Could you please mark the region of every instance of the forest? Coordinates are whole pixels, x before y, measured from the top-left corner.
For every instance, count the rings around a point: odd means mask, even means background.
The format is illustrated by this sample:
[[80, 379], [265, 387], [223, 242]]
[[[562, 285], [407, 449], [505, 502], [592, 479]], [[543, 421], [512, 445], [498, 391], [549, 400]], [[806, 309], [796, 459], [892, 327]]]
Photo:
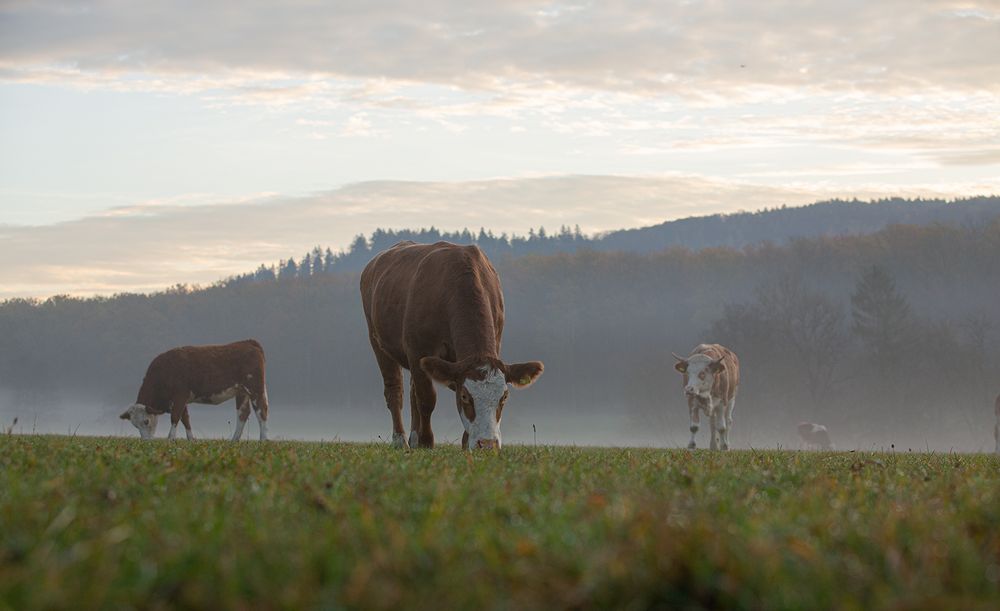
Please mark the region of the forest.
[[[737, 351], [744, 371], [732, 439], [737, 448], [796, 444], [795, 425], [802, 419], [827, 424], [838, 448], [985, 449], [991, 445], [992, 401], [1000, 388], [1000, 214], [991, 221], [972, 224], [891, 225], [873, 233], [802, 238], [744, 246], [694, 249], [677, 246], [647, 253], [604, 252], [586, 247], [570, 253], [494, 258], [505, 292], [507, 317], [502, 354], [507, 361], [540, 359], [547, 370], [535, 386], [520, 393], [504, 415], [505, 433], [522, 442], [536, 433], [547, 442], [620, 443], [678, 446], [686, 444], [687, 413], [671, 353], [685, 354], [699, 342], [720, 342]], [[369, 439], [389, 431], [380, 378], [368, 343], [355, 270], [255, 280], [232, 279], [207, 288], [176, 287], [156, 294], [85, 298], [13, 299], [0, 304], [0, 386], [4, 417], [25, 413], [68, 400], [99, 407], [81, 407], [80, 419], [118, 429], [117, 414], [133, 400], [149, 360], [169, 347], [257, 338], [266, 347], [273, 420], [280, 422], [283, 410], [319, 410], [336, 422], [362, 413], [378, 424]], [[457, 423], [450, 393], [440, 390], [437, 420]]]
[[358, 235], [351, 244], [340, 252], [318, 247], [298, 258], [291, 257], [271, 265], [262, 265], [254, 272], [226, 279], [226, 283], [310, 276], [314, 274], [361, 270], [374, 254], [402, 240], [427, 243], [443, 240], [461, 244], [477, 244], [492, 260], [529, 255], [546, 255], [584, 250], [649, 253], [672, 247], [683, 247], [695, 250], [720, 247], [740, 248], [764, 242], [786, 245], [790, 240], [807, 237], [868, 234], [893, 224], [926, 225], [936, 223], [970, 226], [991, 222], [1000, 207], [1000, 196], [987, 196], [952, 200], [893, 198], [868, 202], [833, 200], [797, 207], [782, 207], [757, 211], [684, 218], [647, 227], [613, 231], [591, 236], [583, 234], [579, 227], [562, 226], [557, 231], [547, 232], [544, 227], [529, 230], [526, 236], [502, 234], [498, 236], [485, 228], [447, 232], [432, 227], [416, 230], [375, 229], [370, 236]]

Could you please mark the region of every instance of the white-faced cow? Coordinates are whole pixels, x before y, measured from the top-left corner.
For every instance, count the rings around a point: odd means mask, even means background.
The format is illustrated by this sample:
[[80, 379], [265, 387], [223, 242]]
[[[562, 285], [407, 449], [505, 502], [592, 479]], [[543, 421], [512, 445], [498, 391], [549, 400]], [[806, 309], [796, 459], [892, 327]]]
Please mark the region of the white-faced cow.
[[692, 449], [696, 447], [695, 436], [699, 428], [701, 411], [708, 417], [711, 431], [710, 448], [728, 450], [729, 446], [729, 434], [733, 421], [733, 413], [740, 375], [738, 358], [732, 351], [718, 344], [701, 344], [694, 349], [689, 357], [685, 358], [672, 354], [676, 360], [675, 369], [683, 375], [684, 391], [687, 398], [691, 421], [690, 428], [691, 436], [688, 447]]
[[188, 404], [193, 403], [217, 405], [235, 397], [238, 420], [232, 440], [237, 442], [241, 437], [252, 406], [259, 423], [261, 440], [267, 440], [268, 401], [265, 380], [265, 362], [263, 349], [257, 341], [250, 339], [225, 345], [187, 346], [171, 349], [155, 357], [149, 365], [135, 403], [119, 416], [131, 422], [139, 431], [142, 439], [151, 439], [155, 434], [158, 416], [170, 412], [171, 426], [168, 438], [175, 439], [178, 421], [183, 422], [188, 439], [194, 439], [188, 413]]
[[[499, 358], [504, 320], [504, 306], [499, 277], [490, 262], [478, 247], [440, 242], [430, 245], [401, 242], [373, 257], [361, 274], [360, 288], [370, 341], [384, 381], [384, 395], [392, 420], [392, 444], [398, 447], [417, 446], [431, 448], [435, 442], [430, 419], [436, 403], [434, 380], [455, 391], [457, 408], [464, 427], [463, 448], [501, 448], [500, 424], [502, 411], [508, 396], [508, 386], [527, 387], [543, 372], [543, 363], [535, 361], [507, 365]], [[401, 367], [410, 370], [410, 434], [407, 440], [402, 421], [403, 384]]]
[[823, 425], [810, 422], [801, 422], [797, 426], [798, 433], [801, 439], [800, 448], [827, 450], [832, 450], [834, 447], [830, 439], [827, 428]]

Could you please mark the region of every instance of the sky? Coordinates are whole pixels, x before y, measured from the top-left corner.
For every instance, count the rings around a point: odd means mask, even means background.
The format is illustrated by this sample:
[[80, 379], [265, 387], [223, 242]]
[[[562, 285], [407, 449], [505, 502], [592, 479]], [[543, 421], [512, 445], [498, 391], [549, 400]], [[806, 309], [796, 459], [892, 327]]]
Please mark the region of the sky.
[[529, 228], [579, 225], [588, 234], [689, 216], [801, 204], [833, 197], [930, 196], [947, 198], [1000, 193], [1000, 1], [903, 0], [754, 2], [726, 0], [566, 2], [442, 0], [329, 2], [183, 1], [169, 2], [0, 0], [0, 298], [158, 290], [177, 283], [204, 284], [322, 246], [337, 250], [376, 228], [488, 229], [525, 235]]

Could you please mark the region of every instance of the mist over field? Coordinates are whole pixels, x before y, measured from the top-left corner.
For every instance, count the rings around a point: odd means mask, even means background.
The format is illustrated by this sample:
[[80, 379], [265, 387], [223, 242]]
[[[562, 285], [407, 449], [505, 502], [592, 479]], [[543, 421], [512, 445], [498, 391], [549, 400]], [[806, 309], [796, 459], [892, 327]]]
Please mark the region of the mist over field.
[[[1000, 389], [1000, 207], [990, 199], [977, 203], [981, 223], [890, 225], [873, 233], [796, 238], [794, 227], [782, 243], [760, 242], [739, 248], [655, 248], [626, 253], [582, 248], [574, 236], [529, 239], [518, 247], [549, 254], [504, 254], [482, 233], [478, 241], [492, 254], [506, 294], [506, 320], [502, 357], [508, 362], [541, 359], [547, 368], [534, 387], [513, 391], [502, 425], [504, 443], [685, 447], [690, 419], [671, 351], [685, 356], [699, 342], [717, 342], [733, 348], [741, 359], [742, 378], [730, 440], [736, 448], [798, 448], [797, 423], [808, 420], [826, 425], [837, 448], [976, 452], [992, 450], [993, 399]], [[255, 337], [265, 346], [271, 407], [270, 434], [279, 439], [374, 441], [389, 439], [390, 420], [362, 314], [354, 260], [368, 259], [391, 242], [411, 235], [384, 233], [357, 241], [344, 259], [309, 254], [204, 288], [176, 287], [163, 293], [82, 299], [8, 300], [0, 306], [0, 421], [6, 429], [17, 416], [14, 432], [92, 435], [137, 435], [118, 415], [134, 400], [146, 366], [158, 353], [178, 345], [220, 343]], [[233, 401], [219, 406], [191, 405], [190, 414], [198, 438], [228, 438], [236, 421]], [[440, 386], [433, 423], [438, 443], [458, 443], [462, 432], [452, 393]], [[788, 211], [761, 212], [760, 224], [791, 218]], [[475, 234], [443, 236], [457, 241], [478, 242]], [[157, 433], [164, 438], [170, 422], [162, 416]], [[709, 445], [704, 422], [698, 447]], [[253, 418], [244, 435], [257, 438]]]

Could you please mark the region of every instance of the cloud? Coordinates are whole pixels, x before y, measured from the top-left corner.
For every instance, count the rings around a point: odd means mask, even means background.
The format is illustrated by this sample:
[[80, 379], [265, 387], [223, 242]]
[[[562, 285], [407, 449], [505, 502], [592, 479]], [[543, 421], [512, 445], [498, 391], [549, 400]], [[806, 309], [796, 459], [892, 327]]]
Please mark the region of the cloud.
[[[590, 2], [429, 0], [416, 6], [400, 0], [323, 3], [216, 0], [161, 3], [139, 3], [117, 0], [66, 3], [55, 1], [6, 3], [0, 10], [0, 55], [4, 78], [119, 78], [139, 74], [191, 85], [193, 77], [209, 75], [206, 85], [220, 77], [246, 82], [280, 76], [432, 83], [474, 90], [502, 91], [514, 84], [537, 90], [562, 87], [715, 98], [776, 88], [885, 92], [938, 89], [997, 92], [1000, 82], [1000, 10], [993, 1], [899, 0], [833, 2], [788, 0], [761, 5], [740, 0], [675, 2], [627, 1]], [[285, 91], [247, 91], [247, 96], [312, 95], [292, 88]]]
[[[418, 9], [397, 0], [342, 2], [204, 2], [142, 3], [108, 0], [93, 2], [15, 2], [0, 7], [0, 82], [54, 83], [90, 90], [171, 92], [198, 96], [211, 108], [246, 106], [286, 109], [300, 119], [294, 132], [311, 141], [385, 137], [440, 128], [453, 135], [481, 133], [490, 119], [501, 120], [507, 133], [549, 134], [554, 138], [611, 140], [599, 148], [633, 156], [815, 145], [890, 151], [946, 167], [994, 165], [1000, 123], [1000, 8], [992, 1], [953, 0], [850, 2], [787, 1], [765, 6], [739, 1], [631, 2], [469, 2], [429, 0]], [[583, 171], [621, 171], [587, 166]]]
[[301, 254], [317, 245], [342, 248], [357, 234], [367, 234], [377, 228], [416, 228], [432, 226], [447, 230], [484, 229], [524, 235], [530, 228], [580, 225], [586, 233], [641, 226], [712, 211], [725, 212], [808, 203], [822, 197], [934, 196], [996, 192], [1000, 185], [944, 185], [941, 190], [924, 187], [901, 190], [819, 188], [811, 184], [774, 187], [680, 175], [638, 177], [608, 176], [555, 176], [463, 182], [371, 182], [354, 184], [332, 191], [296, 198], [265, 196], [206, 205], [184, 200], [149, 202], [74, 221], [35, 227], [0, 226], [0, 297], [41, 296], [63, 293], [86, 295], [158, 290], [179, 282], [207, 284], [232, 274], [253, 271], [258, 265]]

